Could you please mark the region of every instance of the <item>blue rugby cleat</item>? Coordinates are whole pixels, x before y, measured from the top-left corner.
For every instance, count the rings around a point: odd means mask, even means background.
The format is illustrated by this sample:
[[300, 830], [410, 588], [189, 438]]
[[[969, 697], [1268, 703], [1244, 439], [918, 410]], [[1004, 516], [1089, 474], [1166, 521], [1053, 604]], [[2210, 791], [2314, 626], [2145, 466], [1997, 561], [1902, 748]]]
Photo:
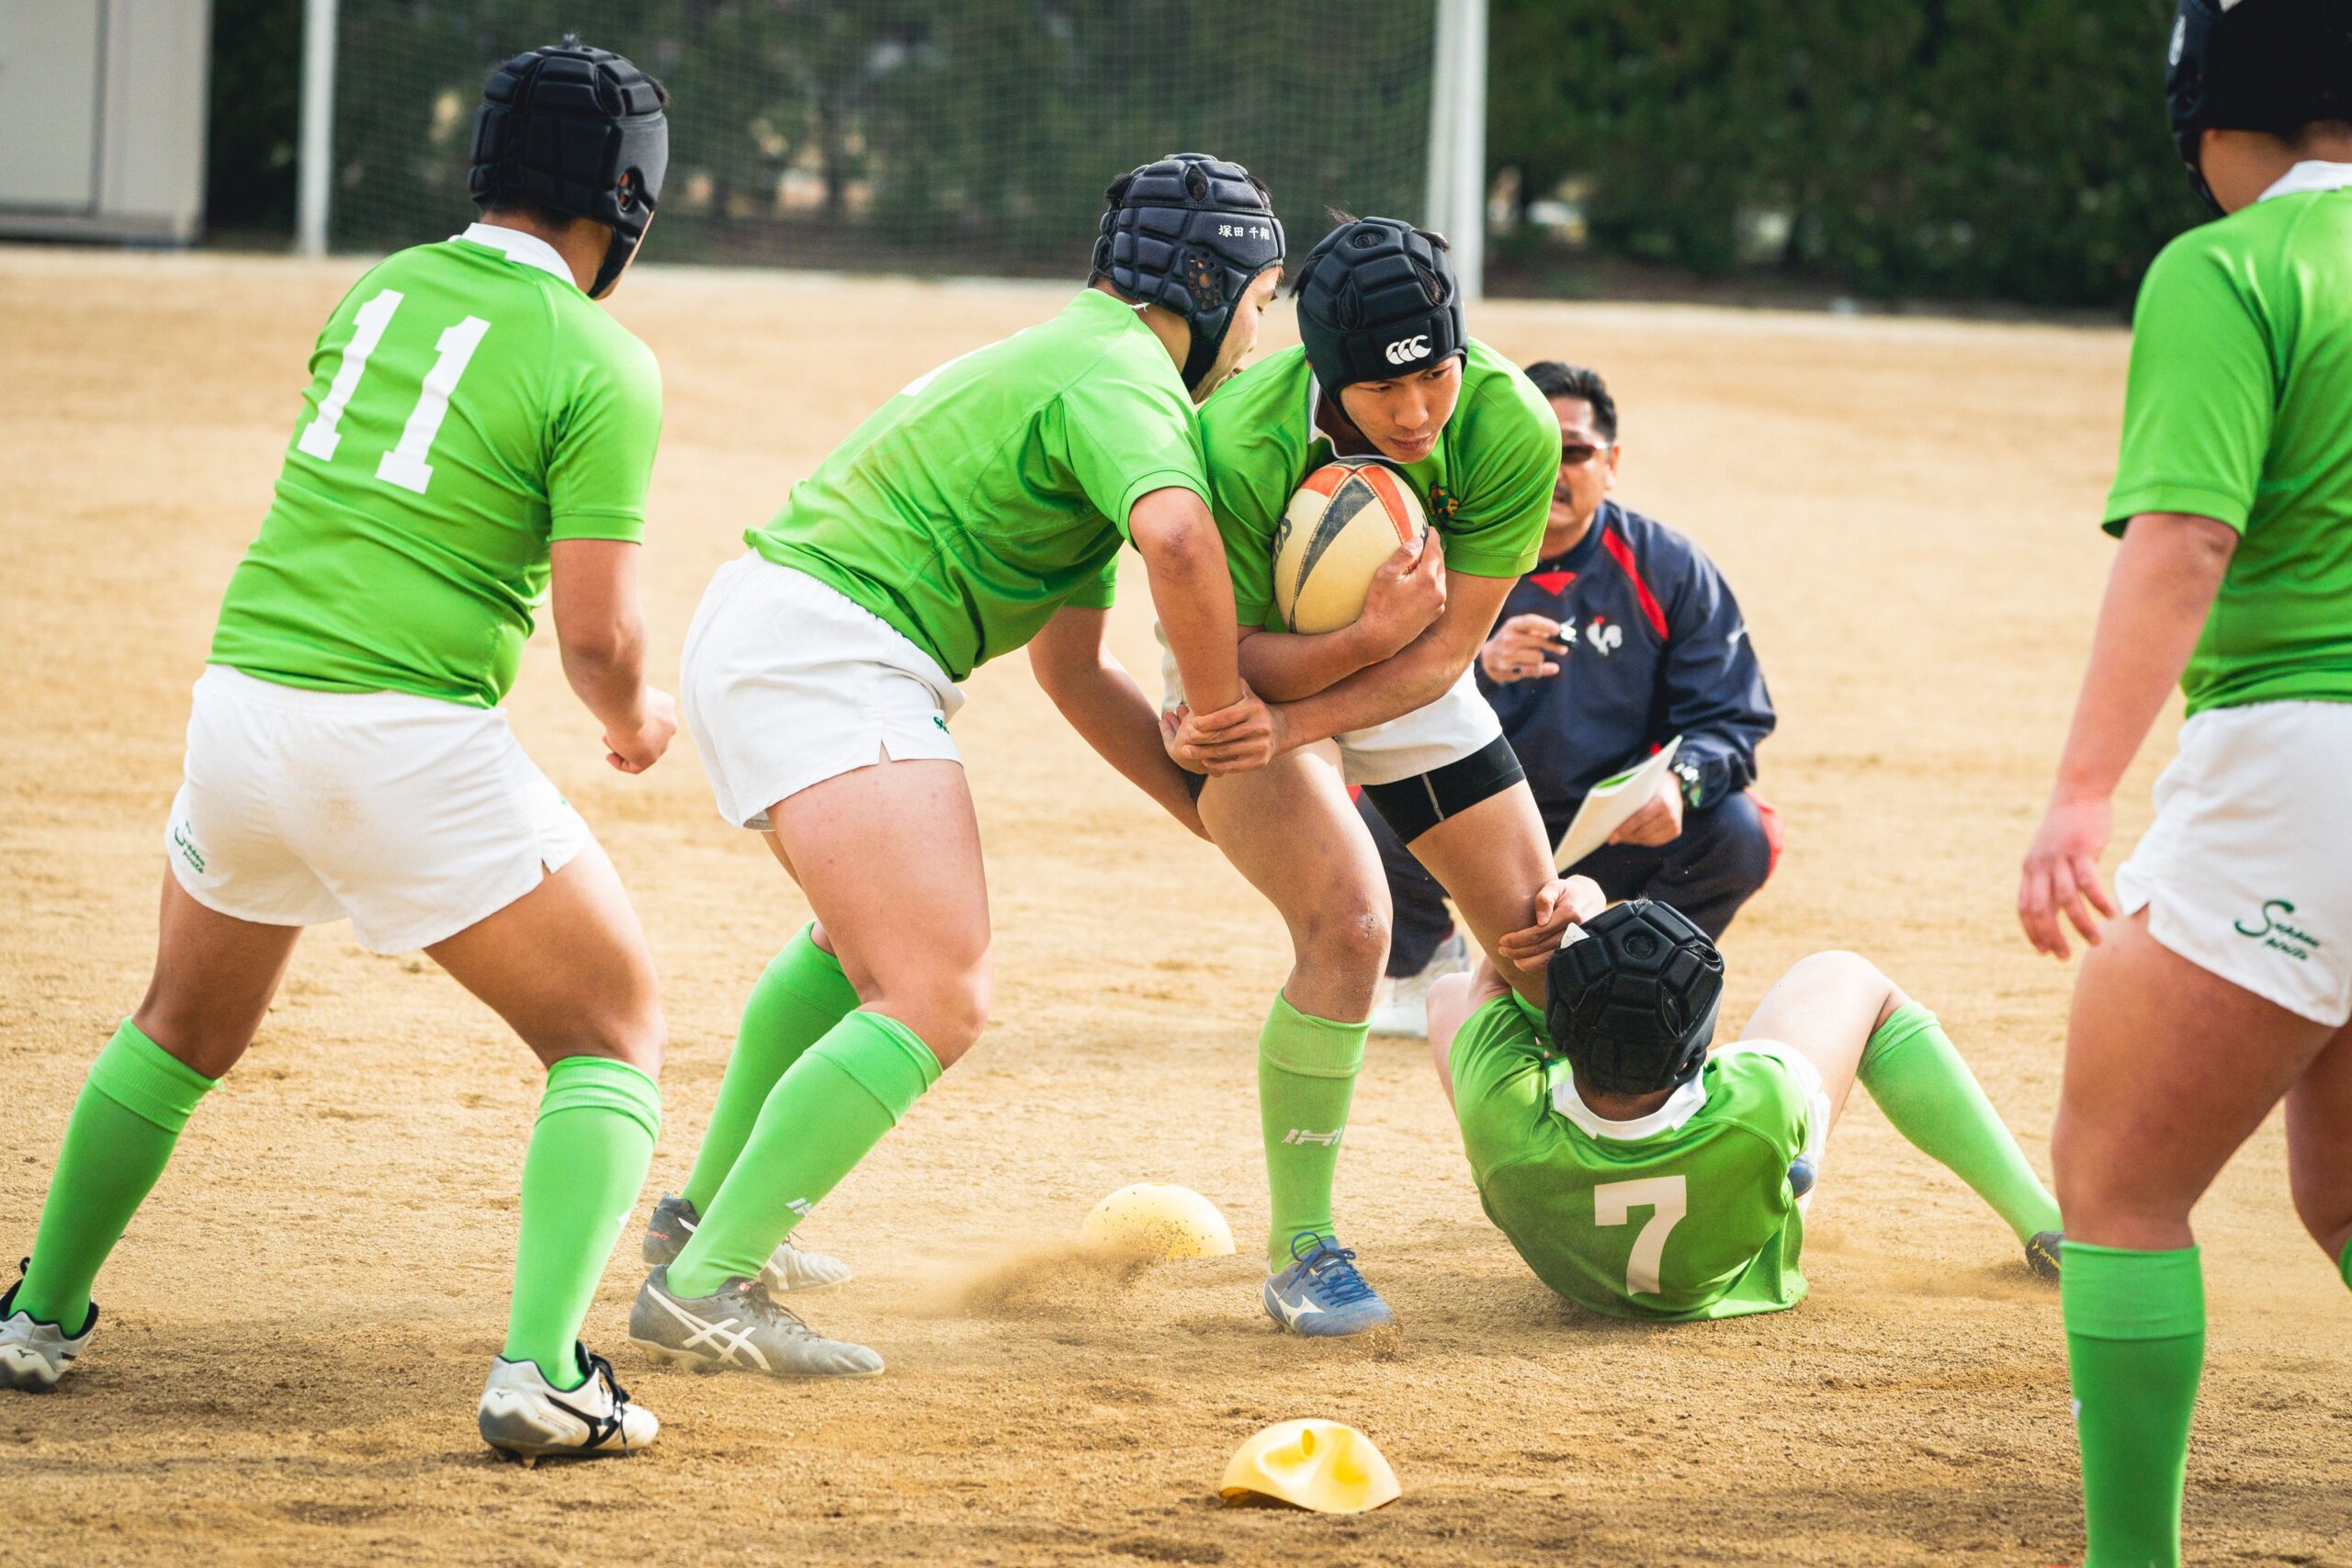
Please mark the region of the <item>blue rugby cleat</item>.
[[1355, 1251], [1340, 1248], [1333, 1239], [1309, 1234], [1294, 1238], [1292, 1266], [1266, 1279], [1262, 1297], [1266, 1313], [1289, 1332], [1305, 1337], [1342, 1337], [1394, 1325], [1395, 1313], [1354, 1268]]

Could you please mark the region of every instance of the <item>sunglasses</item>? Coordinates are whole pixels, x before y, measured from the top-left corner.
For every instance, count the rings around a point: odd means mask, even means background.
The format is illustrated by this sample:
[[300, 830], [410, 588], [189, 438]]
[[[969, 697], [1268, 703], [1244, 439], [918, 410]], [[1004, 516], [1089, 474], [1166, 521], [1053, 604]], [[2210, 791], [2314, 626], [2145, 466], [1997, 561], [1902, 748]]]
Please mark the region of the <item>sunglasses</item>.
[[1580, 466], [1590, 461], [1599, 454], [1608, 448], [1584, 443], [1564, 443], [1561, 449], [1561, 463], [1565, 466]]

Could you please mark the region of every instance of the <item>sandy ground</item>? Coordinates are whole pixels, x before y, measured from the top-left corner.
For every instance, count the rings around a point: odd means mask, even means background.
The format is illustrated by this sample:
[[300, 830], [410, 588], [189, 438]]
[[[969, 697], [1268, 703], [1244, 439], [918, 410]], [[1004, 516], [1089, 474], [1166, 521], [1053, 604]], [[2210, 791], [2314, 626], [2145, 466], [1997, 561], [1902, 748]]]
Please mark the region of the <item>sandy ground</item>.
[[[2028, 1282], [2004, 1228], [1856, 1097], [1809, 1226], [1813, 1299], [1779, 1317], [1659, 1329], [1582, 1316], [1548, 1294], [1486, 1224], [1419, 1046], [1374, 1041], [1340, 1177], [1341, 1223], [1407, 1326], [1385, 1357], [1279, 1337], [1259, 1314], [1250, 1259], [1265, 1219], [1252, 1090], [1255, 1027], [1286, 963], [1278, 923], [1237, 876], [1091, 758], [1012, 659], [980, 672], [960, 721], [992, 868], [1000, 971], [997, 1024], [808, 1227], [860, 1276], [809, 1309], [819, 1325], [881, 1348], [888, 1378], [817, 1389], [646, 1369], [622, 1342], [634, 1259], [615, 1260], [587, 1331], [666, 1425], [648, 1457], [528, 1472], [493, 1463], [471, 1430], [472, 1400], [498, 1338], [535, 1064], [492, 1017], [423, 961], [369, 957], [338, 927], [311, 936], [251, 1055], [204, 1108], [99, 1286], [107, 1319], [83, 1370], [53, 1398], [0, 1400], [0, 1562], [550, 1563], [571, 1562], [2028, 1563], [2079, 1556], [2078, 1499], [2056, 1296]], [[1697, 534], [1731, 573], [1782, 709], [1762, 771], [1790, 829], [1784, 864], [1727, 940], [1737, 1017], [1787, 962], [1825, 945], [1861, 948], [1941, 1011], [2035, 1159], [2045, 1163], [2068, 972], [2029, 955], [2011, 919], [2014, 866], [2047, 783], [2109, 549], [2092, 527], [2109, 467], [2126, 344], [2120, 333], [1645, 308], [1489, 305], [1476, 324], [1506, 353], [1603, 366], [1625, 408], [1628, 500]], [[160, 829], [218, 593], [261, 513], [297, 404], [310, 338], [357, 266], [0, 249], [0, 420], [12, 470], [0, 509], [0, 1231], [24, 1249], [84, 1065], [140, 993], [151, 956]], [[617, 307], [663, 359], [670, 400], [646, 568], [665, 679], [701, 585], [831, 444], [913, 374], [1056, 309], [1061, 291], [645, 269]], [[2199, 1216], [2215, 1322], [2188, 1513], [2194, 1561], [2352, 1564], [2351, 1302], [2292, 1219], [2275, 1122], [2228, 1171]], [[525, 742], [594, 823], [630, 884], [657, 948], [675, 1032], [650, 1191], [681, 1181], [711, 1103], [745, 987], [805, 908], [755, 840], [719, 823], [687, 746], [641, 781], [611, 774], [541, 636], [512, 704]], [[1404, 1482], [1402, 1502], [1352, 1520], [1216, 1506], [1224, 1458], [1261, 1424], [1307, 1414], [1351, 1421], [1380, 1442]], [[1049, 1260], [1096, 1196], [1138, 1179], [1192, 1184], [1233, 1218], [1244, 1257], [1121, 1273]], [[1119, 612], [1122, 651], [1148, 667], [1140, 580]], [[2125, 791], [2123, 841], [2143, 825], [2153, 754]]]

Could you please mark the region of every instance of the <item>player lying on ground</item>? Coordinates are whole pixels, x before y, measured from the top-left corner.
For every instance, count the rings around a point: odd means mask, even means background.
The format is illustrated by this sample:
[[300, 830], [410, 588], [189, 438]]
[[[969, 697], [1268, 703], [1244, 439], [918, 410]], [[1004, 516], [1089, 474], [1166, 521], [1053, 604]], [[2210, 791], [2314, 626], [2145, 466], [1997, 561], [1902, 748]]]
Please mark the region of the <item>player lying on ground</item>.
[[[1442, 240], [1397, 220], [1374, 218], [1340, 223], [1310, 254], [1295, 286], [1303, 344], [1239, 376], [1204, 407], [1202, 422], [1216, 513], [1235, 587], [1242, 676], [1276, 707], [1278, 761], [1256, 773], [1189, 777], [1207, 834], [1284, 918], [1295, 960], [1260, 1036], [1259, 1085], [1272, 1216], [1263, 1309], [1288, 1330], [1314, 1337], [1363, 1332], [1394, 1319], [1336, 1238], [1331, 1197], [1336, 1165], [1388, 946], [1390, 905], [1379, 856], [1347, 792], [1362, 784], [1403, 839], [1451, 891], [1482, 947], [1529, 926], [1535, 895], [1554, 875], [1540, 814], [1493, 711], [1476, 690], [1471, 667], [1503, 601], [1541, 547], [1558, 461], [1559, 426], [1543, 396], [1508, 360], [1466, 335], [1461, 295]], [[1381, 573], [1356, 624], [1325, 636], [1292, 636], [1273, 606], [1272, 556], [1285, 509], [1308, 475], [1338, 456], [1383, 457], [1424, 498], [1432, 530], [1419, 550], [1402, 549]], [[1073, 616], [1051, 628], [1033, 657], [1042, 682], [1063, 706], [1061, 664], [1082, 670], [1097, 654], [1102, 630]], [[1185, 720], [1176, 748], [1198, 768], [1219, 756]], [[1192, 689], [1171, 671], [1164, 705], [1179, 711]], [[1541, 972], [1516, 977], [1540, 999]]]
[[566, 677], [602, 726], [612, 765], [633, 774], [659, 761], [676, 728], [673, 700], [645, 683], [636, 566], [661, 413], [659, 370], [646, 348], [592, 302], [616, 288], [651, 218], [666, 161], [665, 93], [627, 60], [570, 41], [512, 59], [492, 73], [476, 125], [470, 184], [483, 218], [454, 241], [401, 251], [366, 274], [319, 335], [304, 410], [259, 536], [232, 577], [189, 724], [186, 780], [170, 812], [158, 957], [147, 996], [96, 1060], [69, 1124], [25, 1278], [0, 1301], [0, 1382], [45, 1390], [71, 1367], [97, 1321], [90, 1287], [199, 1101], [250, 1044], [305, 926], [345, 918], [373, 952], [424, 951], [505, 1020], [548, 1066], [547, 1087], [524, 1166], [514, 1289], [506, 1339], [479, 1404], [483, 1438], [519, 1457], [642, 1449], [658, 1428], [576, 1337], [620, 1224], [634, 1204], [658, 1130], [662, 1021], [650, 953], [621, 883], [583, 822], [517, 747], [500, 709], [548, 582]]
[[[2122, 536], [2056, 780], [2019, 880], [2018, 916], [2035, 948], [2064, 959], [2070, 949], [2061, 915], [2090, 943], [2075, 990], [2052, 1154], [2067, 1231], [2064, 1302], [2092, 1568], [2177, 1564], [2188, 1438], [2203, 1360], [2206, 1313], [2191, 1211], [2228, 1160], [2283, 1100], [2290, 1187], [2303, 1226], [2352, 1286], [2352, 829], [2340, 806], [2352, 762], [2352, 25], [2340, 0], [2184, 0], [2176, 25], [2167, 92], [2180, 153], [2218, 219], [2174, 240], [2149, 268], [2137, 306], [2120, 461], [2104, 523]], [[2111, 796], [2177, 682], [2188, 699], [2177, 754], [2155, 784], [2155, 820], [2105, 892], [2098, 870], [2112, 825]]]
[[[1800, 1267], [1805, 1195], [1821, 1174], [1825, 1142], [1858, 1078], [1900, 1134], [1961, 1178], [2011, 1226], [2037, 1274], [2058, 1270], [2058, 1210], [1936, 1019], [1866, 960], [1849, 953], [1821, 953], [1794, 964], [1759, 1003], [1741, 1041], [1710, 1052], [1724, 969], [1712, 941], [1670, 906], [1635, 899], [1593, 916], [1548, 958], [1549, 997], [1541, 1013], [1507, 987], [1489, 964], [1439, 981], [1430, 995], [1430, 1041], [1438, 1075], [1452, 1100], [1485, 1211], [1537, 1275], [1561, 1295], [1607, 1314], [1680, 1321], [1787, 1309], [1807, 1292]], [[1599, 889], [1580, 876], [1566, 884], [1594, 904]]]
[[[978, 1037], [989, 1005], [989, 921], [975, 809], [947, 722], [964, 700], [956, 684], [984, 660], [1022, 647], [1069, 604], [1098, 616], [1111, 605], [1121, 545], [1136, 547], [1173, 653], [1199, 694], [1215, 770], [1263, 765], [1272, 724], [1237, 672], [1231, 591], [1213, 519], [1194, 407], [1252, 349], [1283, 251], [1264, 186], [1238, 165], [1185, 153], [1139, 168], [1111, 186], [1088, 286], [1055, 318], [924, 375], [887, 403], [815, 470], [708, 588], [686, 640], [682, 680], [685, 717], [728, 822], [761, 832], [817, 914], [755, 984], [703, 1145], [683, 1194], [662, 1201], [644, 1241], [650, 1273], [630, 1314], [631, 1339], [657, 1357], [782, 1375], [873, 1375], [883, 1363], [868, 1348], [820, 1338], [771, 1298], [778, 1245]], [[1069, 675], [1057, 697], [1129, 777], [1184, 802], [1151, 702], [1107, 654]]]

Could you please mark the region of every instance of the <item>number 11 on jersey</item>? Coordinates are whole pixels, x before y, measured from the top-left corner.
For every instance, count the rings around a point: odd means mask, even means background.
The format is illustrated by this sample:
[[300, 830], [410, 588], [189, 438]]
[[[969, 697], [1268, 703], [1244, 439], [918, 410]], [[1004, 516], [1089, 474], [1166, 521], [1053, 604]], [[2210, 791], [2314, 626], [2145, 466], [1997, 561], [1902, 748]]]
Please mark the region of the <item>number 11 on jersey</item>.
[[[491, 325], [485, 319], [469, 315], [440, 333], [435, 344], [435, 361], [422, 379], [418, 400], [406, 420], [399, 443], [379, 459], [375, 477], [420, 495], [425, 493], [434, 471], [426, 458], [449, 409], [449, 400], [470, 359]], [[322, 461], [332, 461], [340, 441], [339, 423], [390, 323], [405, 297], [398, 290], [383, 289], [355, 312], [353, 336], [313, 421], [300, 433], [297, 449]]]

